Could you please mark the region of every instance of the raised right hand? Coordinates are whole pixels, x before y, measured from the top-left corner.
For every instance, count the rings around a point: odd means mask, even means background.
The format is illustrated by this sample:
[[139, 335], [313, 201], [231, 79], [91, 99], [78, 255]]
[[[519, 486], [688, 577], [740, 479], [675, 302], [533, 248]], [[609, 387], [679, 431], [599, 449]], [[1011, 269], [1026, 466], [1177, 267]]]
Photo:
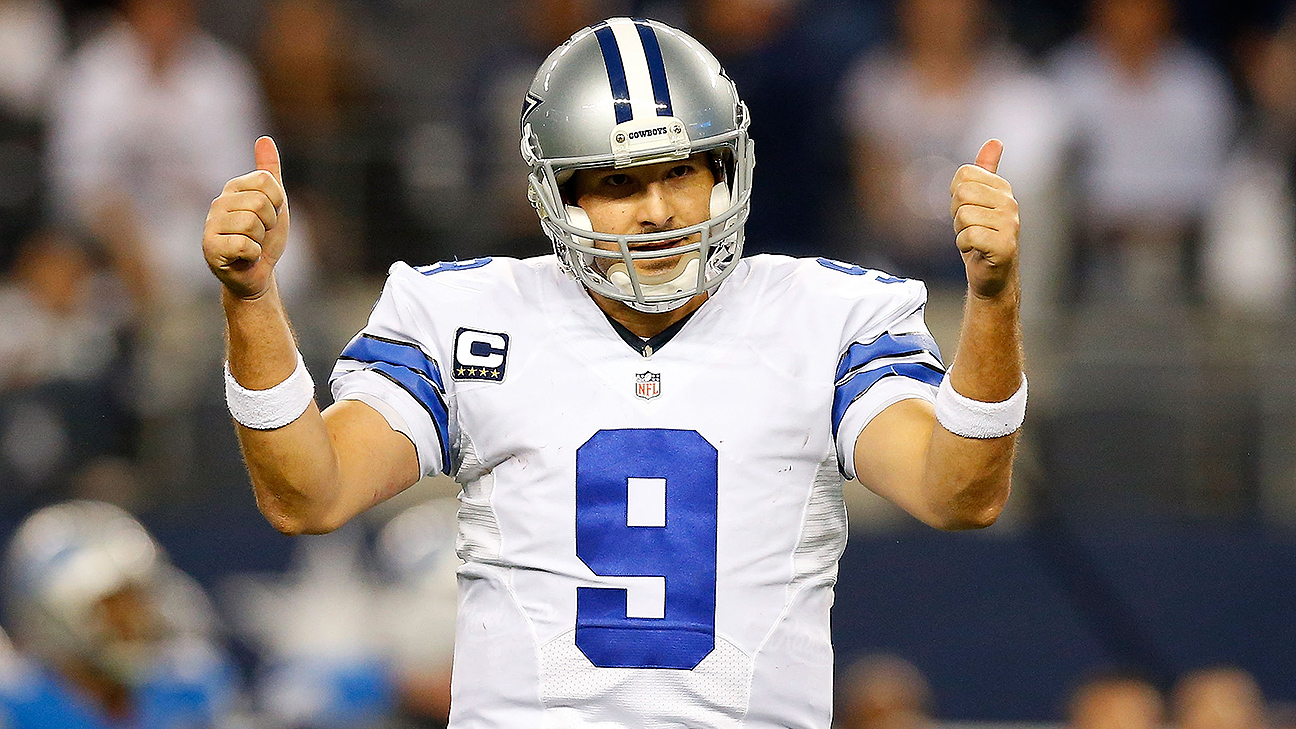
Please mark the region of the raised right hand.
[[1017, 293], [1007, 285], [1018, 275], [1016, 270], [1020, 229], [1019, 208], [1010, 184], [996, 172], [1004, 149], [1002, 141], [991, 139], [982, 146], [974, 164], [964, 165], [957, 170], [950, 187], [951, 199], [950, 210], [957, 238], [956, 242], [964, 260], [970, 294], [980, 298], [995, 298], [1008, 289], [1014, 297]]
[[206, 221], [203, 240], [203, 250], [208, 266], [232, 295], [242, 299], [257, 299], [271, 286], [273, 268], [285, 250], [289, 226], [289, 214], [287, 196], [282, 184], [280, 158], [276, 145], [270, 137], [264, 136], [257, 139], [254, 147], [256, 170], [229, 181], [218, 197], [213, 200]]

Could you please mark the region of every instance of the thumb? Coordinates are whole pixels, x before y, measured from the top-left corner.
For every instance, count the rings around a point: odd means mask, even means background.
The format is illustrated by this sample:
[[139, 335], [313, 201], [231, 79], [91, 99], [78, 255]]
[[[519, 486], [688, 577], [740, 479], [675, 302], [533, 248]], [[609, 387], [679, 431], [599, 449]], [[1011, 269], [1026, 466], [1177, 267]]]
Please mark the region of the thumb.
[[282, 186], [281, 164], [279, 152], [275, 143], [270, 136], [261, 136], [256, 141], [254, 147], [254, 153], [256, 169], [270, 172]]
[[996, 139], [990, 139], [984, 143], [977, 155], [975, 162], [976, 165], [992, 173], [996, 173], [1003, 152], [1004, 146], [1000, 140]]

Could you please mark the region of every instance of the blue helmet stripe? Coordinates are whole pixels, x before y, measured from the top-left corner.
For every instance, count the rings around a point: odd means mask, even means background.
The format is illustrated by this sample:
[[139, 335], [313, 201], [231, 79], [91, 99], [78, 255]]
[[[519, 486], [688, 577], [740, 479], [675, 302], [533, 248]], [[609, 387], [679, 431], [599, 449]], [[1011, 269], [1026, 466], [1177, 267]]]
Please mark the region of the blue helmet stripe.
[[654, 30], [647, 22], [641, 19], [635, 19], [635, 25], [642, 43], [647, 63], [658, 116], [673, 116], [673, 112], [663, 57], [658, 39]]
[[599, 43], [607, 71], [614, 104], [617, 124], [632, 120], [633, 116], [627, 80], [623, 60], [612, 29], [604, 22], [595, 27], [594, 32]]

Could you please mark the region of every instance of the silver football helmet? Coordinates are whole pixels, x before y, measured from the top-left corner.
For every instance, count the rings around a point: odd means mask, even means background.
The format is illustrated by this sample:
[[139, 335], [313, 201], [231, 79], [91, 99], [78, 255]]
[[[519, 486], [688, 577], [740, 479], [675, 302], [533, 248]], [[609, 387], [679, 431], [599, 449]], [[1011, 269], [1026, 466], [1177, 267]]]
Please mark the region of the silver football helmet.
[[[754, 150], [748, 135], [749, 115], [735, 87], [711, 52], [687, 34], [654, 20], [614, 18], [580, 30], [550, 55], [537, 73], [527, 95], [521, 115], [521, 152], [530, 167], [529, 197], [563, 267], [594, 292], [648, 313], [676, 309], [697, 294], [714, 289], [734, 268], [741, 255], [749, 209]], [[709, 220], [690, 227], [642, 234], [619, 235], [593, 232], [587, 214], [564, 196], [563, 186], [578, 168], [620, 168], [684, 159], [697, 152], [709, 152], [719, 180], [712, 193]], [[635, 260], [681, 257], [672, 271], [651, 279], [636, 272]], [[661, 250], [636, 250], [643, 244], [683, 238], [696, 240]]]
[[[29, 653], [53, 665], [72, 657], [85, 661], [128, 685], [139, 679], [161, 643], [186, 637], [203, 637], [210, 631], [213, 617], [209, 603], [197, 584], [170, 564], [160, 546], [138, 521], [119, 507], [95, 501], [70, 501], [42, 508], [26, 518], [11, 541], [5, 558], [4, 591], [15, 637]], [[105, 610], [105, 600], [129, 588], [139, 597], [128, 605], [144, 612], [135, 616], [125, 634]]]

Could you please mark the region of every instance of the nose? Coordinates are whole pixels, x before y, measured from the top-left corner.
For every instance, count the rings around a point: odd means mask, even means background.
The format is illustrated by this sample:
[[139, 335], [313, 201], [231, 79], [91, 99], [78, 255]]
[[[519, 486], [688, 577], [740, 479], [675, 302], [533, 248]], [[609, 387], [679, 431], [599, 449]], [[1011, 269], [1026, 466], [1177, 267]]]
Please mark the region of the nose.
[[667, 189], [663, 183], [655, 181], [645, 186], [640, 197], [637, 213], [640, 227], [646, 232], [654, 232], [662, 230], [669, 230], [673, 219], [673, 207]]

